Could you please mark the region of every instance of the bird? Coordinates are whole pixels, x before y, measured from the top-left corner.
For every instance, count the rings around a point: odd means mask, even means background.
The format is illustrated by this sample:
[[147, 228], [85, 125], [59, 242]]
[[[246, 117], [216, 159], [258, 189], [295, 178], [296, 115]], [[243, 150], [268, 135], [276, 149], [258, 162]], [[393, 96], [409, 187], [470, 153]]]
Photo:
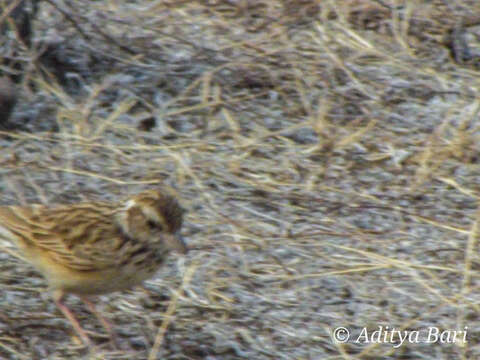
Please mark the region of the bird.
[[173, 190], [169, 188], [159, 188], [145, 191], [116, 202], [93, 201], [51, 206], [36, 204], [24, 206], [0, 206], [0, 238], [16, 245], [21, 258], [32, 264], [46, 280], [58, 308], [69, 321], [84, 345], [90, 347], [92, 342], [72, 312], [64, 303], [65, 295], [70, 294], [78, 296], [98, 319], [115, 345], [117, 340], [112, 326], [95, 307], [89, 297], [131, 288], [152, 277], [161, 266], [172, 250], [186, 255], [188, 249], [180, 233], [185, 210], [181, 207]]

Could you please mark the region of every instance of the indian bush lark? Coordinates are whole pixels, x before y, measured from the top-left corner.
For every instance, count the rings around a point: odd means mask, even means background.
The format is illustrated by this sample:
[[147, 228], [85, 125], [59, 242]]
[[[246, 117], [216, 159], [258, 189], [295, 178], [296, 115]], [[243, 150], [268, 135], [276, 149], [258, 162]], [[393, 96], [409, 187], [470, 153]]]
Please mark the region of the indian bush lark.
[[63, 302], [64, 295], [69, 293], [78, 295], [97, 318], [113, 340], [115, 336], [111, 326], [96, 309], [88, 297], [130, 288], [153, 276], [162, 264], [171, 250], [186, 253], [187, 248], [180, 234], [182, 224], [183, 210], [172, 193], [164, 189], [144, 191], [121, 202], [114, 203], [104, 202], [87, 202], [49, 207], [41, 205], [0, 207], [0, 238], [13, 242], [17, 246], [22, 257], [33, 265], [47, 280], [57, 306], [71, 323], [84, 344], [90, 346], [91, 341], [70, 310]]

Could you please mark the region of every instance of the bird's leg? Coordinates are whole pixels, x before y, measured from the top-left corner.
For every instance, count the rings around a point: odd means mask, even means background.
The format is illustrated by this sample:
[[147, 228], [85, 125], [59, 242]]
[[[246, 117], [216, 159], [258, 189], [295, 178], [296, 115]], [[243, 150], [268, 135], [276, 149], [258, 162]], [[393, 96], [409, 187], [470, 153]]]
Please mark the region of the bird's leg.
[[91, 341], [86, 333], [81, 327], [79, 323], [73, 314], [67, 306], [63, 302], [64, 293], [59, 290], [53, 292], [53, 297], [55, 302], [57, 306], [67, 319], [69, 320], [77, 334], [81, 339], [84, 344], [89, 347], [92, 345]]
[[95, 315], [109, 335], [112, 345], [116, 348], [118, 348], [118, 343], [116, 334], [112, 326], [108, 320], [103, 317], [101, 313], [97, 310], [95, 304], [86, 297], [82, 296], [80, 297], [85, 304], [86, 304], [89, 310]]

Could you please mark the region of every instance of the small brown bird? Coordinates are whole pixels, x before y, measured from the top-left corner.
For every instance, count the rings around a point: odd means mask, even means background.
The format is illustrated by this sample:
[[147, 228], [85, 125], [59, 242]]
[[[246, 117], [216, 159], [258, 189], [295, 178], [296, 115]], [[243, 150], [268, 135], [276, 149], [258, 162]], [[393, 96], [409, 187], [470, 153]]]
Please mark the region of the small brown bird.
[[95, 308], [87, 296], [107, 293], [130, 288], [153, 276], [162, 264], [171, 249], [186, 254], [187, 248], [180, 235], [180, 230], [182, 225], [183, 211], [173, 194], [164, 189], [145, 191], [120, 203], [90, 202], [48, 207], [41, 205], [0, 207], [0, 237], [16, 244], [23, 258], [31, 263], [47, 280], [57, 306], [71, 323], [85, 345], [91, 345], [91, 341], [70, 310], [62, 301], [65, 294], [70, 293], [78, 295], [99, 320], [114, 341], [115, 336], [110, 325]]

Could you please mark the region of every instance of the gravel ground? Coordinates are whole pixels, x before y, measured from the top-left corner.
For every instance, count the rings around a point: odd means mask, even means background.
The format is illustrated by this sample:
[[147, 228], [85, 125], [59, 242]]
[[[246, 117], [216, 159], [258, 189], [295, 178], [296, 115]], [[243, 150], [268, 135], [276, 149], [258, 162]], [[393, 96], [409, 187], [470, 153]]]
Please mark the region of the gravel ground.
[[477, 42], [480, 6], [476, 1], [261, 1], [48, 1], [42, 1], [35, 19], [31, 50], [10, 30], [2, 41], [3, 50], [23, 66], [16, 107], [0, 133], [0, 198], [3, 205], [35, 203], [55, 204], [87, 200], [114, 200], [164, 183], [176, 188], [187, 212], [184, 233], [191, 250], [185, 258], [173, 254], [165, 267], [142, 287], [98, 298], [98, 305], [115, 326], [120, 338], [120, 349], [112, 349], [102, 328], [74, 295], [67, 300], [95, 341], [95, 349], [85, 349], [51, 299], [44, 281], [30, 266], [12, 256], [9, 246], [0, 255], [0, 358], [9, 359], [419, 359], [479, 359], [480, 261], [477, 248], [480, 186], [478, 100], [480, 93]]

